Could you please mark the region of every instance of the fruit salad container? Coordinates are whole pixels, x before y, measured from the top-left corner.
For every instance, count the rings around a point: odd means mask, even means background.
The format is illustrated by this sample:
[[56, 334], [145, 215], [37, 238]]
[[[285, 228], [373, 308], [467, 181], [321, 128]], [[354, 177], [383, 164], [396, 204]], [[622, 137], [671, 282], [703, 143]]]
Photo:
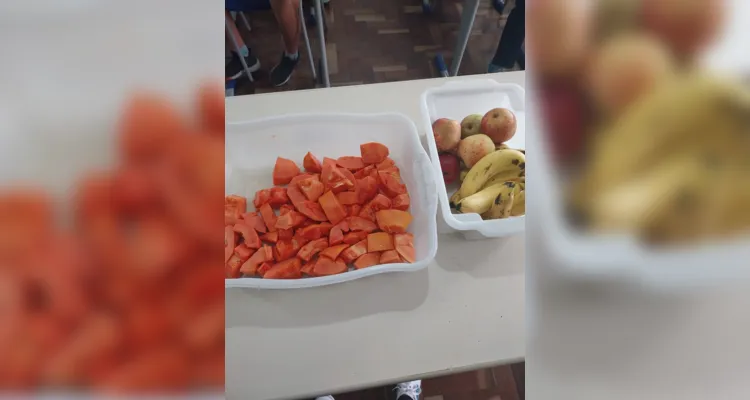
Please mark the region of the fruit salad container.
[[277, 156], [301, 161], [308, 151], [321, 157], [336, 157], [359, 154], [361, 144], [369, 142], [380, 142], [390, 149], [390, 156], [400, 169], [401, 178], [406, 185], [411, 199], [410, 212], [414, 217], [407, 231], [413, 234], [416, 258], [414, 263], [399, 263], [379, 265], [334, 275], [289, 280], [253, 278], [225, 279], [226, 288], [234, 287], [275, 289], [312, 287], [344, 282], [376, 274], [399, 271], [414, 271], [426, 267], [435, 257], [437, 250], [437, 230], [435, 216], [438, 202], [436, 185], [431, 163], [421, 144], [417, 129], [411, 120], [401, 114], [390, 113], [386, 114], [302, 114], [282, 116], [226, 124], [225, 179], [225, 195], [236, 194], [252, 200], [257, 190], [273, 186], [272, 173]]
[[459, 189], [460, 183], [445, 184], [440, 164], [438, 150], [432, 131], [432, 123], [441, 117], [460, 121], [469, 114], [483, 114], [492, 109], [500, 107], [509, 109], [515, 114], [517, 121], [517, 129], [515, 135], [506, 143], [510, 148], [525, 149], [525, 93], [521, 85], [501, 83], [489, 79], [485, 80], [450, 81], [442, 86], [428, 89], [421, 96], [422, 129], [424, 130], [432, 166], [432, 173], [436, 180], [439, 202], [438, 233], [461, 233], [465, 239], [473, 240], [502, 237], [522, 233], [525, 229], [525, 216], [521, 216], [492, 220], [483, 220], [479, 214], [453, 214], [449, 204], [449, 196]]

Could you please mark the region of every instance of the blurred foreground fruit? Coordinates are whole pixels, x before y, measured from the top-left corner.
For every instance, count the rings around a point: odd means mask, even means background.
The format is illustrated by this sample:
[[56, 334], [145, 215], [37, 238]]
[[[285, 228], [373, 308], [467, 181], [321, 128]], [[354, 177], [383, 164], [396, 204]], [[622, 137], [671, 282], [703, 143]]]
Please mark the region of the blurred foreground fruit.
[[531, 61], [530, 69], [542, 77], [569, 77], [575, 75], [588, 55], [592, 42], [593, 20], [593, 9], [591, 0], [536, 0], [527, 5], [527, 24], [526, 53]]
[[716, 0], [709, 2], [701, 0], [649, 0], [642, 3], [641, 16], [644, 26], [665, 41], [668, 46], [679, 56], [685, 60], [689, 60], [697, 55], [709, 45], [718, 35], [725, 18], [726, 0]]

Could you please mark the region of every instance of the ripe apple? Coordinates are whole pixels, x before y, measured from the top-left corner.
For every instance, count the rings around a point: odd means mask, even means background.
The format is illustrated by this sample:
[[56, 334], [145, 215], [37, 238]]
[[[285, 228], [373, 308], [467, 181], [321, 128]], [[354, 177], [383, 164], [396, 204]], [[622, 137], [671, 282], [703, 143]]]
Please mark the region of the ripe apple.
[[512, 111], [504, 108], [495, 108], [486, 113], [481, 120], [481, 132], [490, 137], [495, 144], [499, 144], [507, 141], [513, 137], [516, 132], [517, 126], [517, 121], [515, 116]]
[[466, 167], [469, 168], [473, 167], [477, 162], [487, 155], [495, 151], [495, 145], [492, 140], [487, 135], [481, 134], [477, 134], [461, 140], [458, 147], [458, 155], [461, 159]]
[[459, 178], [460, 174], [460, 167], [458, 158], [454, 155], [449, 153], [440, 153], [439, 158], [445, 184], [450, 184], [454, 182]]
[[726, 16], [726, 0], [711, 1], [709, 7], [704, 0], [650, 0], [642, 3], [642, 19], [644, 27], [649, 31], [654, 33], [668, 44], [671, 50], [684, 59], [690, 60], [713, 42], [719, 33]]
[[464, 118], [461, 122], [461, 137], [464, 138], [481, 133], [481, 121], [484, 115], [478, 114], [473, 114]]
[[457, 121], [445, 118], [439, 118], [433, 123], [432, 127], [434, 136], [438, 151], [445, 152], [451, 152], [455, 151], [461, 138], [461, 125]]

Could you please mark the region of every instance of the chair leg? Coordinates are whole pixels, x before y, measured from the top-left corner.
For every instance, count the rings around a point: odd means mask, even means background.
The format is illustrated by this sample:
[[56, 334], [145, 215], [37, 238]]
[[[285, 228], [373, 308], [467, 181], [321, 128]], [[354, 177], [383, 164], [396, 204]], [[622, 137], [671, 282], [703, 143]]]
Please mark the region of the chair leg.
[[301, 29], [302, 31], [310, 66], [311, 68], [313, 79], [317, 80], [316, 70], [314, 61], [310, 42], [306, 26], [304, 15], [302, 0], [300, 0], [300, 5], [299, 9]]
[[239, 12], [239, 14], [247, 30], [251, 32], [252, 28], [249, 22], [249, 21], [244, 13], [245, 12]]
[[245, 57], [243, 57], [239, 44], [236, 39], [229, 24], [229, 21], [225, 19], [225, 28], [227, 33], [233, 45], [245, 72], [251, 82], [253, 82], [252, 74], [246, 62]]
[[315, 0], [316, 14], [317, 25], [318, 29], [317, 30], [320, 44], [321, 48], [322, 78], [323, 83], [326, 88], [330, 87], [330, 82], [329, 78], [328, 69], [326, 49], [325, 34], [324, 32], [323, 9], [321, 0]]

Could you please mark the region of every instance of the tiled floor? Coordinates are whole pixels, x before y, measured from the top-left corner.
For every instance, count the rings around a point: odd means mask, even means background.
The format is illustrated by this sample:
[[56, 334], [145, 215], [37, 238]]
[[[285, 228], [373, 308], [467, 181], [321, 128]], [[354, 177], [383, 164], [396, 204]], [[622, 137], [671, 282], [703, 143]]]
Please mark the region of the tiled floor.
[[[331, 0], [327, 12], [328, 31], [326, 39], [331, 85], [335, 86], [439, 77], [432, 59], [439, 51], [444, 57], [448, 66], [451, 63], [460, 19], [461, 0], [440, 0], [441, 5], [435, 13], [428, 15], [423, 14], [420, 0]], [[268, 11], [249, 14], [252, 29], [249, 33], [240, 22], [238, 25], [246, 41], [261, 60], [263, 70], [255, 74], [257, 83], [240, 82], [236, 94], [260, 93], [279, 90], [309, 89], [316, 87], [304, 48], [300, 50], [303, 59], [292, 79], [285, 87], [278, 89], [270, 87], [266, 73], [278, 60], [282, 51], [281, 37], [272, 13]], [[498, 14], [491, 6], [490, 1], [485, 1], [481, 4], [460, 70], [460, 75], [484, 73], [497, 45], [510, 7], [506, 7], [505, 15]], [[309, 28], [314, 54], [318, 53], [316, 28]]]
[[[524, 363], [508, 365], [426, 379], [422, 381], [422, 400], [524, 400], [525, 395], [524, 378]], [[392, 386], [385, 386], [354, 392], [334, 395], [336, 400], [393, 400]]]

